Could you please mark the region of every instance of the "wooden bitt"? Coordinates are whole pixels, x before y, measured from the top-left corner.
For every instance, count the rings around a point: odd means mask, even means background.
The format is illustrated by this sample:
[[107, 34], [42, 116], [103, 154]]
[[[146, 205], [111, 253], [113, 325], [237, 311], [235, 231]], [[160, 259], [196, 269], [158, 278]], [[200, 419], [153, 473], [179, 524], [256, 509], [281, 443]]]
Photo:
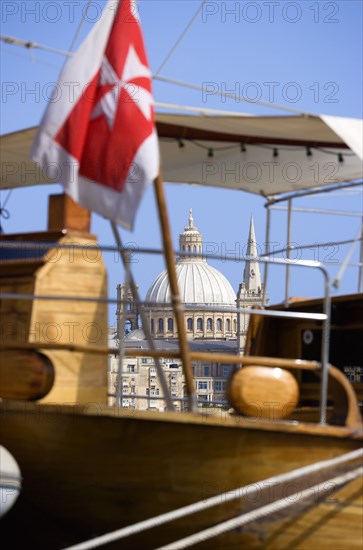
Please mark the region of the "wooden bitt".
[[0, 356], [0, 397], [5, 399], [24, 400], [33, 400], [40, 399], [46, 396], [52, 388], [54, 381], [55, 373], [53, 364], [47, 356], [39, 352], [28, 350], [16, 351], [6, 350], [2, 350]]
[[[3, 298], [0, 302], [0, 340], [2, 347], [11, 347], [14, 352], [32, 345], [41, 352], [47, 348], [46, 354], [52, 362], [56, 371], [55, 382], [48, 394], [43, 397], [44, 401], [55, 403], [86, 403], [93, 402], [107, 404], [107, 355], [99, 357], [88, 350], [90, 346], [104, 349], [107, 345], [107, 304], [103, 302], [77, 302], [78, 297], [102, 299], [107, 297], [107, 279], [106, 270], [94, 236], [85, 233], [68, 231], [64, 234], [44, 233], [40, 242], [49, 244], [44, 254], [35, 247], [29, 253], [31, 259], [11, 256], [0, 261], [1, 273], [0, 281], [2, 294], [19, 294], [19, 299]], [[21, 294], [36, 296], [53, 296], [71, 298], [75, 300], [22, 300]], [[7, 236], [7, 240], [17, 242], [21, 239], [30, 242], [38, 241], [39, 234], [28, 234], [24, 237], [19, 235]], [[24, 392], [21, 372], [17, 366], [13, 374], [17, 376], [20, 396]], [[78, 247], [74, 249], [63, 249], [57, 245], [74, 245]], [[77, 352], [71, 350], [78, 346]]]
[[248, 366], [236, 372], [231, 381], [227, 393], [227, 398], [231, 406], [237, 411], [247, 416], [274, 420], [287, 417], [294, 409], [298, 403], [299, 395], [298, 385], [293, 375], [287, 371], [280, 368], [273, 368], [258, 366]]
[[48, 209], [48, 231], [60, 231], [65, 230], [74, 231], [78, 231], [89, 234], [91, 217], [90, 211], [83, 208], [74, 202], [72, 198], [65, 194], [59, 194], [55, 195], [50, 195]]

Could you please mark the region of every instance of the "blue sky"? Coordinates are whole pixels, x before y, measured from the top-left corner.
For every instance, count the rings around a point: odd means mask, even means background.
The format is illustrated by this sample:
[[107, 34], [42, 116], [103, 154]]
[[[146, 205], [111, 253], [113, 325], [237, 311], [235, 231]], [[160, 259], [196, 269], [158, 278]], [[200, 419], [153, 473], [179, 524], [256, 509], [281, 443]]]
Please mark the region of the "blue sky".
[[[306, 112], [362, 118], [362, 4], [359, 0], [330, 2], [305, 0], [301, 2], [271, 1], [207, 2], [176, 51], [160, 74], [200, 85], [212, 81], [218, 90], [232, 91]], [[175, 246], [179, 233], [187, 222], [189, 208], [193, 207], [195, 220], [206, 241], [214, 243], [216, 250], [240, 250], [247, 238], [250, 214], [254, 214], [257, 240], [263, 245], [265, 228], [265, 212], [263, 199], [240, 192], [168, 184], [166, 190]], [[15, 46], [1, 45], [2, 104], [1, 109], [1, 134], [38, 124], [46, 106], [46, 98], [57, 79], [63, 60], [61, 56], [37, 50], [29, 51]], [[65, 50], [69, 49], [87, 3], [83, 0], [65, 1], [4, 1], [1, 6], [2, 34]], [[139, 7], [145, 40], [152, 72], [156, 71], [200, 5], [197, 0], [140, 0]], [[48, 194], [60, 190], [59, 185], [13, 191], [7, 205], [11, 218], [1, 222], [5, 232], [41, 230], [46, 228], [46, 205]], [[300, 244], [341, 240], [355, 236], [359, 227], [359, 219], [297, 213], [293, 222], [293, 240]], [[156, 101], [259, 114], [282, 114], [278, 111], [256, 105], [218, 97], [203, 98], [202, 93], [155, 82], [154, 93]], [[147, 191], [137, 216], [135, 231], [131, 234], [122, 230], [124, 241], [134, 243], [138, 246], [159, 246], [160, 240], [152, 187]], [[362, 195], [355, 192], [299, 200], [295, 205], [362, 212]], [[139, 257], [134, 269], [142, 295], [163, 267], [162, 259]], [[320, 294], [322, 289], [321, 277], [310, 273], [293, 279], [292, 294], [315, 296]], [[235, 262], [217, 263], [212, 264], [227, 276], [236, 290], [242, 278], [243, 265]], [[274, 212], [272, 240], [283, 246], [286, 242], [286, 212]], [[114, 297], [116, 284], [122, 281], [123, 271], [112, 255], [105, 255], [109, 272], [109, 294]], [[101, 243], [113, 244], [112, 234], [106, 221], [93, 214], [92, 230], [98, 234]], [[95, 1], [82, 28], [77, 44], [82, 40], [100, 14], [104, 1]], [[274, 268], [271, 273], [270, 292], [272, 302], [282, 299], [281, 268]], [[357, 268], [348, 268], [339, 292], [355, 291], [357, 286]], [[319, 250], [319, 258], [343, 261], [349, 248], [340, 246], [339, 250]], [[333, 262], [328, 265], [333, 277], [340, 266]], [[358, 249], [351, 261], [358, 262]], [[313, 250], [302, 257], [313, 258]], [[1, 199], [7, 198], [7, 192], [1, 192]]]

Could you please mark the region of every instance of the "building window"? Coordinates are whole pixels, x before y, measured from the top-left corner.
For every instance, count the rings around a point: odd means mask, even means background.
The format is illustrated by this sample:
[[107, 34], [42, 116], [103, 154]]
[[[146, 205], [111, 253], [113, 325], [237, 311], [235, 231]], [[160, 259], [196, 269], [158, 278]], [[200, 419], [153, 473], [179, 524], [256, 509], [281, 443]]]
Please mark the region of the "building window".
[[167, 330], [172, 332], [174, 329], [174, 325], [173, 320], [172, 318], [168, 318], [167, 324], [168, 328], [169, 329]]
[[197, 321], [197, 330], [203, 331], [203, 320], [202, 318], [198, 318]]
[[135, 365], [129, 364], [127, 366], [127, 372], [130, 373], [135, 373]]
[[193, 320], [192, 318], [188, 318], [187, 321], [187, 330], [191, 330], [189, 331], [193, 330]]
[[215, 391], [217, 392], [221, 392], [222, 390], [222, 382], [220, 381], [215, 381]]
[[210, 375], [210, 368], [209, 366], [205, 366], [204, 369], [204, 376], [209, 377]]
[[189, 244], [188, 246], [188, 252], [190, 253], [191, 252], [191, 248]]
[[222, 319], [220, 318], [218, 318], [216, 322], [217, 331], [222, 331]]
[[228, 377], [229, 375], [229, 367], [224, 366], [223, 369], [223, 375], [224, 377]]
[[193, 252], [196, 253], [196, 245], [194, 245], [193, 248]]
[[208, 331], [212, 331], [213, 329], [213, 323], [212, 318], [208, 318], [207, 321], [207, 329]]
[[158, 330], [159, 332], [163, 332], [164, 328], [164, 322], [162, 318], [161, 317], [158, 321]]
[[226, 319], [226, 332], [230, 332], [231, 328], [231, 323], [230, 319]]
[[208, 382], [206, 381], [198, 381], [198, 390], [208, 390]]
[[198, 401], [208, 401], [208, 395], [198, 395]]
[[151, 319], [151, 333], [154, 334], [155, 330], [154, 323], [154, 319]]

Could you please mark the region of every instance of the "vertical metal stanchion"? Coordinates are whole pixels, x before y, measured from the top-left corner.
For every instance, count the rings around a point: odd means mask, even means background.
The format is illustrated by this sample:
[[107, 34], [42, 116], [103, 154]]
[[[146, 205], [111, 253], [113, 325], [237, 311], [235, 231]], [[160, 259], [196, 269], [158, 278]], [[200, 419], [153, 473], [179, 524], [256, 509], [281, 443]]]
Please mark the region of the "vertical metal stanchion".
[[291, 245], [291, 225], [292, 203], [292, 199], [288, 199], [288, 209], [287, 232], [287, 239], [286, 254], [288, 262], [286, 268], [285, 291], [285, 307], [287, 308], [289, 305], [289, 301], [290, 279], [290, 265], [289, 265]]
[[360, 262], [358, 278], [358, 292], [363, 292], [363, 217], [362, 220], [360, 242], [360, 255], [359, 262]]
[[[265, 245], [265, 256], [269, 256], [270, 233], [271, 213], [271, 205], [268, 201], [265, 206], [266, 208], [266, 222]], [[268, 268], [269, 264], [265, 262], [264, 266], [263, 297], [262, 304], [265, 308], [267, 304], [267, 288], [268, 272]]]
[[321, 358], [322, 376], [321, 384], [320, 407], [320, 424], [326, 424], [327, 401], [328, 395], [329, 360], [330, 344], [331, 307], [330, 290], [330, 281], [326, 270], [322, 270], [325, 278], [325, 289], [324, 312], [326, 316], [326, 320], [323, 322], [322, 333]]

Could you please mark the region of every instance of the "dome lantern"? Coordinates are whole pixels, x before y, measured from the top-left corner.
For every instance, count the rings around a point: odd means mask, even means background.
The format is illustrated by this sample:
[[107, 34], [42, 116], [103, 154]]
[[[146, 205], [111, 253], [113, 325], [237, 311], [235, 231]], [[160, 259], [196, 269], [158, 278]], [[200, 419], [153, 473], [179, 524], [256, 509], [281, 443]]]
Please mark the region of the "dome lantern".
[[189, 223], [184, 227], [184, 232], [179, 235], [179, 247], [181, 256], [178, 261], [189, 261], [193, 258], [193, 261], [203, 261], [203, 257], [195, 257], [202, 254], [202, 234], [198, 232], [198, 227], [194, 225], [192, 210], [190, 207], [189, 214]]

